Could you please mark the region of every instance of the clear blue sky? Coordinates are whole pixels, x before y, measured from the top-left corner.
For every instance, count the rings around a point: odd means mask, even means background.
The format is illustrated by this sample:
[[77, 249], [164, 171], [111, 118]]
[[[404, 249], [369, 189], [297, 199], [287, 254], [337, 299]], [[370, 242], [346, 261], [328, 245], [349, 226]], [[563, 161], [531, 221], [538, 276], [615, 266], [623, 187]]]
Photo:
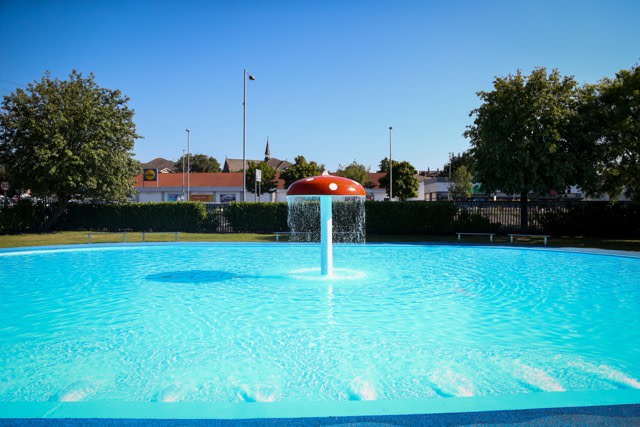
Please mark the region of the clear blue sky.
[[99, 86], [122, 90], [131, 100], [138, 132], [145, 137], [135, 145], [135, 158], [144, 162], [159, 157], [178, 160], [187, 144], [186, 128], [191, 128], [191, 151], [214, 156], [223, 164], [225, 157], [242, 158], [242, 107], [244, 67], [257, 77], [248, 84], [247, 119], [247, 158], [262, 159], [268, 136], [273, 156], [292, 161], [297, 154], [326, 165], [331, 170], [356, 160], [375, 171], [381, 159], [389, 155], [389, 126], [393, 127], [393, 159], [410, 161], [417, 169], [440, 168], [447, 162], [448, 152], [462, 152], [470, 146], [462, 135], [470, 121], [469, 112], [480, 105], [475, 92], [491, 89], [493, 78], [521, 70], [527, 74], [536, 66], [555, 68], [582, 83], [593, 83], [640, 62], [640, 0], [574, 1], [472, 1], [246, 0], [153, 2], [106, 0], [60, 1], [0, 0], [0, 95], [6, 95], [22, 85], [39, 79], [47, 69], [56, 77], [66, 78], [72, 69], [95, 74]]

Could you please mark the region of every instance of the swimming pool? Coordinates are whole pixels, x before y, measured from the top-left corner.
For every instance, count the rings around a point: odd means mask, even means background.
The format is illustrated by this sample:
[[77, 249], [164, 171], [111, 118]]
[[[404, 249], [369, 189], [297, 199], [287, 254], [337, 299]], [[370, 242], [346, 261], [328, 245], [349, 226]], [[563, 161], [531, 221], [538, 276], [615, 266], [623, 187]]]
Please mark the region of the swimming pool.
[[634, 255], [589, 253], [564, 250], [499, 247], [433, 245], [339, 245], [334, 248], [335, 277], [319, 276], [317, 244], [127, 244], [0, 251], [0, 409], [22, 417], [37, 417], [44, 411], [54, 411], [61, 416], [94, 417], [125, 405], [143, 418], [150, 404], [174, 402], [200, 407], [208, 417], [237, 417], [249, 408], [261, 408], [256, 416], [322, 416], [324, 407], [341, 414], [363, 414], [385, 408], [386, 413], [413, 413], [415, 409], [474, 402], [475, 408], [547, 407], [564, 406], [563, 399], [579, 397], [589, 404], [640, 403], [640, 258]]

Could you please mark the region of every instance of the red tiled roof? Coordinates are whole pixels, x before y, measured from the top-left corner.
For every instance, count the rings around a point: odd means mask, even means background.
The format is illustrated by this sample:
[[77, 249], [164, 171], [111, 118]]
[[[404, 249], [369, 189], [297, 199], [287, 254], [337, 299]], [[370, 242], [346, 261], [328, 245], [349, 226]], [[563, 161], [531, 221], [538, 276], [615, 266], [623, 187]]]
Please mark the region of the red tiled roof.
[[373, 183], [375, 186], [372, 188], [376, 189], [380, 189], [380, 181], [379, 183], [380, 178], [386, 175], [386, 172], [378, 173], [380, 172], [373, 173], [369, 172], [369, 178]]

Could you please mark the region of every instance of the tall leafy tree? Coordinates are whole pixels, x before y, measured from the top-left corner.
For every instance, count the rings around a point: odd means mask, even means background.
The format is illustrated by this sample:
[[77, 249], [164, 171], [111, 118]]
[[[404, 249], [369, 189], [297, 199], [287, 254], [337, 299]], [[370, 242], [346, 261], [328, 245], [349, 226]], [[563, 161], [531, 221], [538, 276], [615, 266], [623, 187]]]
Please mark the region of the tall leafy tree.
[[297, 156], [293, 165], [292, 165], [280, 173], [280, 178], [283, 179], [287, 188], [294, 182], [303, 178], [320, 175], [324, 170], [324, 165], [315, 163], [315, 161], [307, 162], [304, 156]]
[[97, 198], [108, 201], [125, 201], [133, 192], [133, 176], [140, 166], [133, 158], [134, 141], [138, 137], [133, 119], [134, 111], [127, 106], [129, 99], [119, 91], [98, 87], [93, 74], [85, 77], [74, 69], [67, 80], [52, 78], [48, 72], [41, 79], [4, 97], [0, 117], [0, 162], [5, 165], [8, 177], [16, 186], [31, 190], [32, 194], [41, 197], [55, 195], [58, 201], [56, 209], [42, 227], [47, 231], [62, 213], [71, 198]]
[[378, 173], [388, 173], [389, 169], [389, 158], [386, 157], [380, 161], [378, 168]]
[[581, 181], [580, 172], [588, 168], [576, 166], [587, 160], [573, 141], [568, 140], [570, 126], [576, 118], [580, 92], [573, 77], [562, 77], [556, 69], [548, 74], [545, 68], [536, 68], [528, 77], [518, 71], [516, 75], [495, 78], [493, 91], [477, 93], [483, 104], [469, 115], [475, 117], [473, 125], [469, 126], [465, 134], [471, 141], [471, 152], [475, 160], [476, 178], [488, 192], [499, 190], [520, 195], [521, 205], [521, 229], [528, 229], [527, 197], [530, 191], [546, 194], [551, 190], [562, 192]]
[[589, 111], [593, 112], [591, 125], [598, 139], [597, 143], [604, 151], [604, 155], [598, 158], [598, 169], [601, 180], [599, 190], [608, 193], [611, 198], [615, 199], [622, 193], [633, 200], [640, 201], [640, 65], [628, 70], [623, 70], [617, 73], [615, 79], [603, 79], [599, 84], [595, 86], [596, 96], [592, 98], [593, 106]]
[[369, 168], [368, 168], [361, 164], [359, 164], [354, 160], [352, 163], [345, 167], [340, 165], [337, 171], [337, 175], [339, 176], [348, 178], [360, 183], [363, 187], [368, 188], [373, 188], [375, 184], [371, 180], [369, 177]]
[[464, 165], [460, 165], [452, 174], [451, 181], [448, 186], [449, 192], [454, 199], [467, 199], [471, 197], [473, 193], [473, 186], [472, 175]]
[[[400, 162], [392, 161], [392, 184], [393, 196], [398, 197], [401, 201], [418, 196], [419, 182], [417, 178], [417, 170], [409, 162], [405, 161]], [[390, 188], [389, 159], [385, 157], [379, 164], [380, 172], [385, 172], [387, 173], [378, 180], [381, 187], [385, 188], [388, 196], [390, 195]]]
[[444, 177], [449, 177], [449, 174], [454, 172], [461, 166], [465, 166], [466, 170], [472, 174], [475, 166], [473, 157], [470, 151], [468, 149], [467, 151], [453, 155], [449, 161], [445, 163], [439, 176]]
[[266, 162], [263, 161], [257, 164], [254, 162], [249, 163], [246, 172], [246, 189], [250, 192], [255, 192], [256, 186], [256, 169], [260, 169], [261, 173], [260, 191], [262, 194], [276, 189], [278, 185], [278, 181], [276, 178], [277, 173], [276, 169], [271, 166]]
[[187, 155], [181, 156], [174, 164], [178, 172], [183, 172], [183, 160], [184, 162], [184, 170], [186, 173], [187, 167], [187, 163], [189, 163], [190, 169], [191, 172], [204, 173], [221, 172], [222, 170], [220, 165], [216, 158], [202, 154], [192, 154], [188, 162]]

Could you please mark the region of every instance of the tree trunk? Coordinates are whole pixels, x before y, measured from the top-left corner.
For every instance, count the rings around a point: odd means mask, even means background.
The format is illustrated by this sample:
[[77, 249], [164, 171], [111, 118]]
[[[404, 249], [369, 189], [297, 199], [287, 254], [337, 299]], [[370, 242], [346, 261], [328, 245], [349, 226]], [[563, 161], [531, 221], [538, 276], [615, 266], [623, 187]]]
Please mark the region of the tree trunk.
[[69, 201], [69, 197], [58, 197], [58, 201], [56, 207], [56, 208], [42, 226], [42, 232], [48, 232], [51, 227], [64, 212], [67, 206]]
[[528, 201], [527, 197], [528, 195], [528, 191], [522, 191], [520, 197], [520, 210], [521, 210], [520, 214], [521, 224], [520, 229], [522, 233], [527, 233], [529, 228], [528, 225]]

